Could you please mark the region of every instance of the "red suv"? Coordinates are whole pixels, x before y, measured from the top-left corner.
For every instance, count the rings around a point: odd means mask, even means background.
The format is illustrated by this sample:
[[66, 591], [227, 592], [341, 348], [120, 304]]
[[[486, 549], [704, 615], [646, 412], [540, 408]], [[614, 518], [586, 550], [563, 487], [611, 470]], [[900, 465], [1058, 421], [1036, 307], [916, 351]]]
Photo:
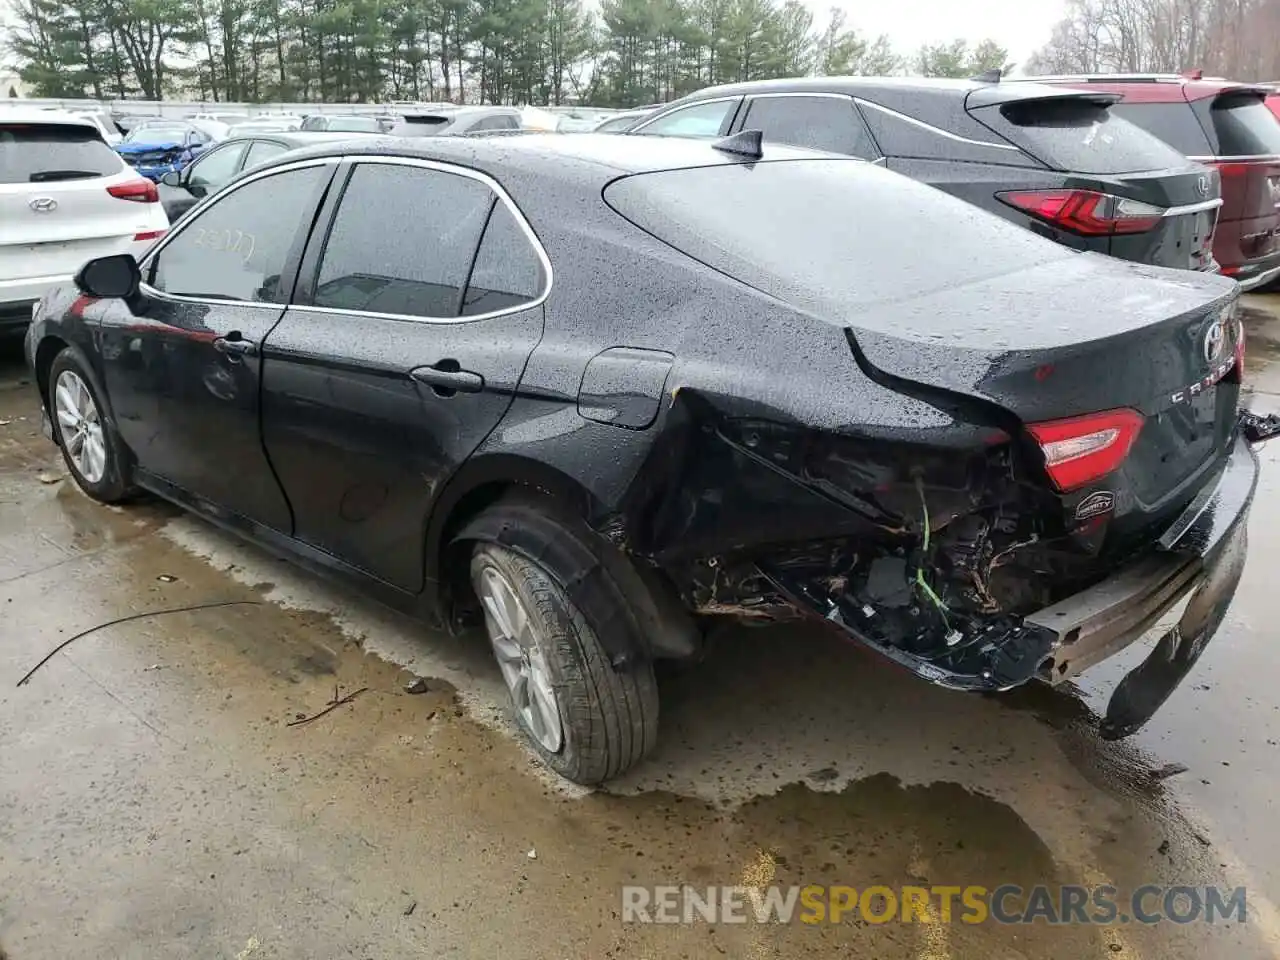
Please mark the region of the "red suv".
[[1265, 102], [1272, 89], [1219, 79], [1202, 79], [1198, 75], [1180, 76], [1093, 75], [1068, 77], [1035, 78], [1040, 81], [1116, 94], [1124, 98], [1110, 110], [1169, 143], [1192, 160], [1216, 166], [1220, 171], [1223, 202], [1214, 239], [1214, 253], [1223, 274], [1236, 278], [1245, 290], [1257, 288], [1280, 277], [1280, 124]]

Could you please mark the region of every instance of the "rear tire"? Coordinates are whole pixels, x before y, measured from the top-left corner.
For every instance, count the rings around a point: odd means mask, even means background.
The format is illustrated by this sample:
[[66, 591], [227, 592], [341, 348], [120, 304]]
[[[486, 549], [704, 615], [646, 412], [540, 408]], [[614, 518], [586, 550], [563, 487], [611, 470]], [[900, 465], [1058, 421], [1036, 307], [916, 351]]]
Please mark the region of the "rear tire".
[[78, 486], [91, 498], [104, 503], [118, 503], [137, 493], [132, 483], [132, 460], [118, 435], [102, 401], [103, 393], [92, 371], [70, 346], [56, 355], [49, 369], [47, 403], [53, 431], [67, 466]]
[[[650, 660], [634, 660], [615, 668], [599, 638], [599, 629], [568, 596], [558, 571], [547, 568], [500, 544], [482, 542], [473, 546], [470, 581], [485, 615], [486, 626], [511, 696], [518, 725], [543, 761], [558, 774], [577, 784], [596, 785], [617, 776], [641, 760], [656, 741], [659, 696]], [[580, 590], [601, 590], [590, 578], [578, 584]], [[588, 606], [598, 608], [598, 601], [619, 602], [598, 596]]]

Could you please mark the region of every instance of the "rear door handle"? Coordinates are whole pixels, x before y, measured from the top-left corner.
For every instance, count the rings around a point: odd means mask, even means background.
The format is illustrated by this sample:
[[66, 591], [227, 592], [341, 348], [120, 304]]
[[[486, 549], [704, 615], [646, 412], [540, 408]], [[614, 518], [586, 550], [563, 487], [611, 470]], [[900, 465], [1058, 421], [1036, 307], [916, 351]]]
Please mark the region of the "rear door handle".
[[224, 355], [235, 356], [245, 356], [254, 355], [257, 350], [257, 346], [254, 342], [238, 338], [217, 337], [213, 342], [213, 348]]
[[480, 374], [458, 368], [457, 361], [443, 360], [432, 366], [416, 368], [410, 372], [410, 376], [416, 381], [428, 386], [439, 396], [448, 397], [460, 392], [465, 393], [478, 393], [484, 389], [484, 379]]

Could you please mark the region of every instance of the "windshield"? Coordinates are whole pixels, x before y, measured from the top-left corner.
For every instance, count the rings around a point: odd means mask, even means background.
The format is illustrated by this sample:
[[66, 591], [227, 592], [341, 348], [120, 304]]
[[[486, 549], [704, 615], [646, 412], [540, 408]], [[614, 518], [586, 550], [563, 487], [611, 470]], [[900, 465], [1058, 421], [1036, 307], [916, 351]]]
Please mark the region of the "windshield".
[[380, 128], [376, 119], [363, 117], [329, 117], [327, 123], [328, 131], [345, 132], [379, 132]]
[[1109, 104], [1087, 99], [1066, 98], [1021, 100], [995, 107], [985, 107], [974, 110], [973, 115], [991, 129], [1054, 169], [1084, 173], [1129, 173], [1186, 167], [1187, 161], [1183, 154], [1133, 123], [1113, 113]]
[[149, 124], [145, 126], [134, 128], [125, 138], [126, 143], [181, 143], [187, 135], [190, 128], [179, 124]]
[[122, 161], [103, 141], [101, 135], [96, 129], [82, 125], [30, 124], [7, 124], [0, 121], [0, 184], [22, 183], [110, 176], [119, 173], [123, 167]]

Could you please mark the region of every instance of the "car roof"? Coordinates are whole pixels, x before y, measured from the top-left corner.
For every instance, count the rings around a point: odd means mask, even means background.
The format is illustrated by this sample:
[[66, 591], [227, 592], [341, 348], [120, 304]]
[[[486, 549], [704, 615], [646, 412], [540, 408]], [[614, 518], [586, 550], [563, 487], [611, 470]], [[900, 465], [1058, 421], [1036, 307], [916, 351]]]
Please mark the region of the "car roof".
[[18, 106], [0, 107], [0, 123], [35, 125], [39, 124], [82, 125], [98, 129], [91, 119], [70, 112]]
[[330, 131], [251, 131], [230, 136], [219, 142], [219, 146], [226, 143], [254, 140], [268, 140], [285, 143], [296, 149], [319, 144], [356, 140], [364, 136], [377, 136], [358, 132]]
[[[444, 162], [489, 172], [501, 182], [504, 172], [532, 173], [601, 186], [620, 176], [671, 169], [746, 163], [744, 156], [714, 149], [714, 141], [677, 137], [630, 137], [586, 132], [569, 136], [553, 133], [526, 133], [501, 137], [427, 137], [413, 138], [374, 136], [292, 152], [287, 158], [276, 158], [255, 170], [259, 171], [305, 159], [334, 156], [390, 156]], [[763, 160], [815, 158], [860, 163], [864, 161], [798, 148], [765, 143]]]

